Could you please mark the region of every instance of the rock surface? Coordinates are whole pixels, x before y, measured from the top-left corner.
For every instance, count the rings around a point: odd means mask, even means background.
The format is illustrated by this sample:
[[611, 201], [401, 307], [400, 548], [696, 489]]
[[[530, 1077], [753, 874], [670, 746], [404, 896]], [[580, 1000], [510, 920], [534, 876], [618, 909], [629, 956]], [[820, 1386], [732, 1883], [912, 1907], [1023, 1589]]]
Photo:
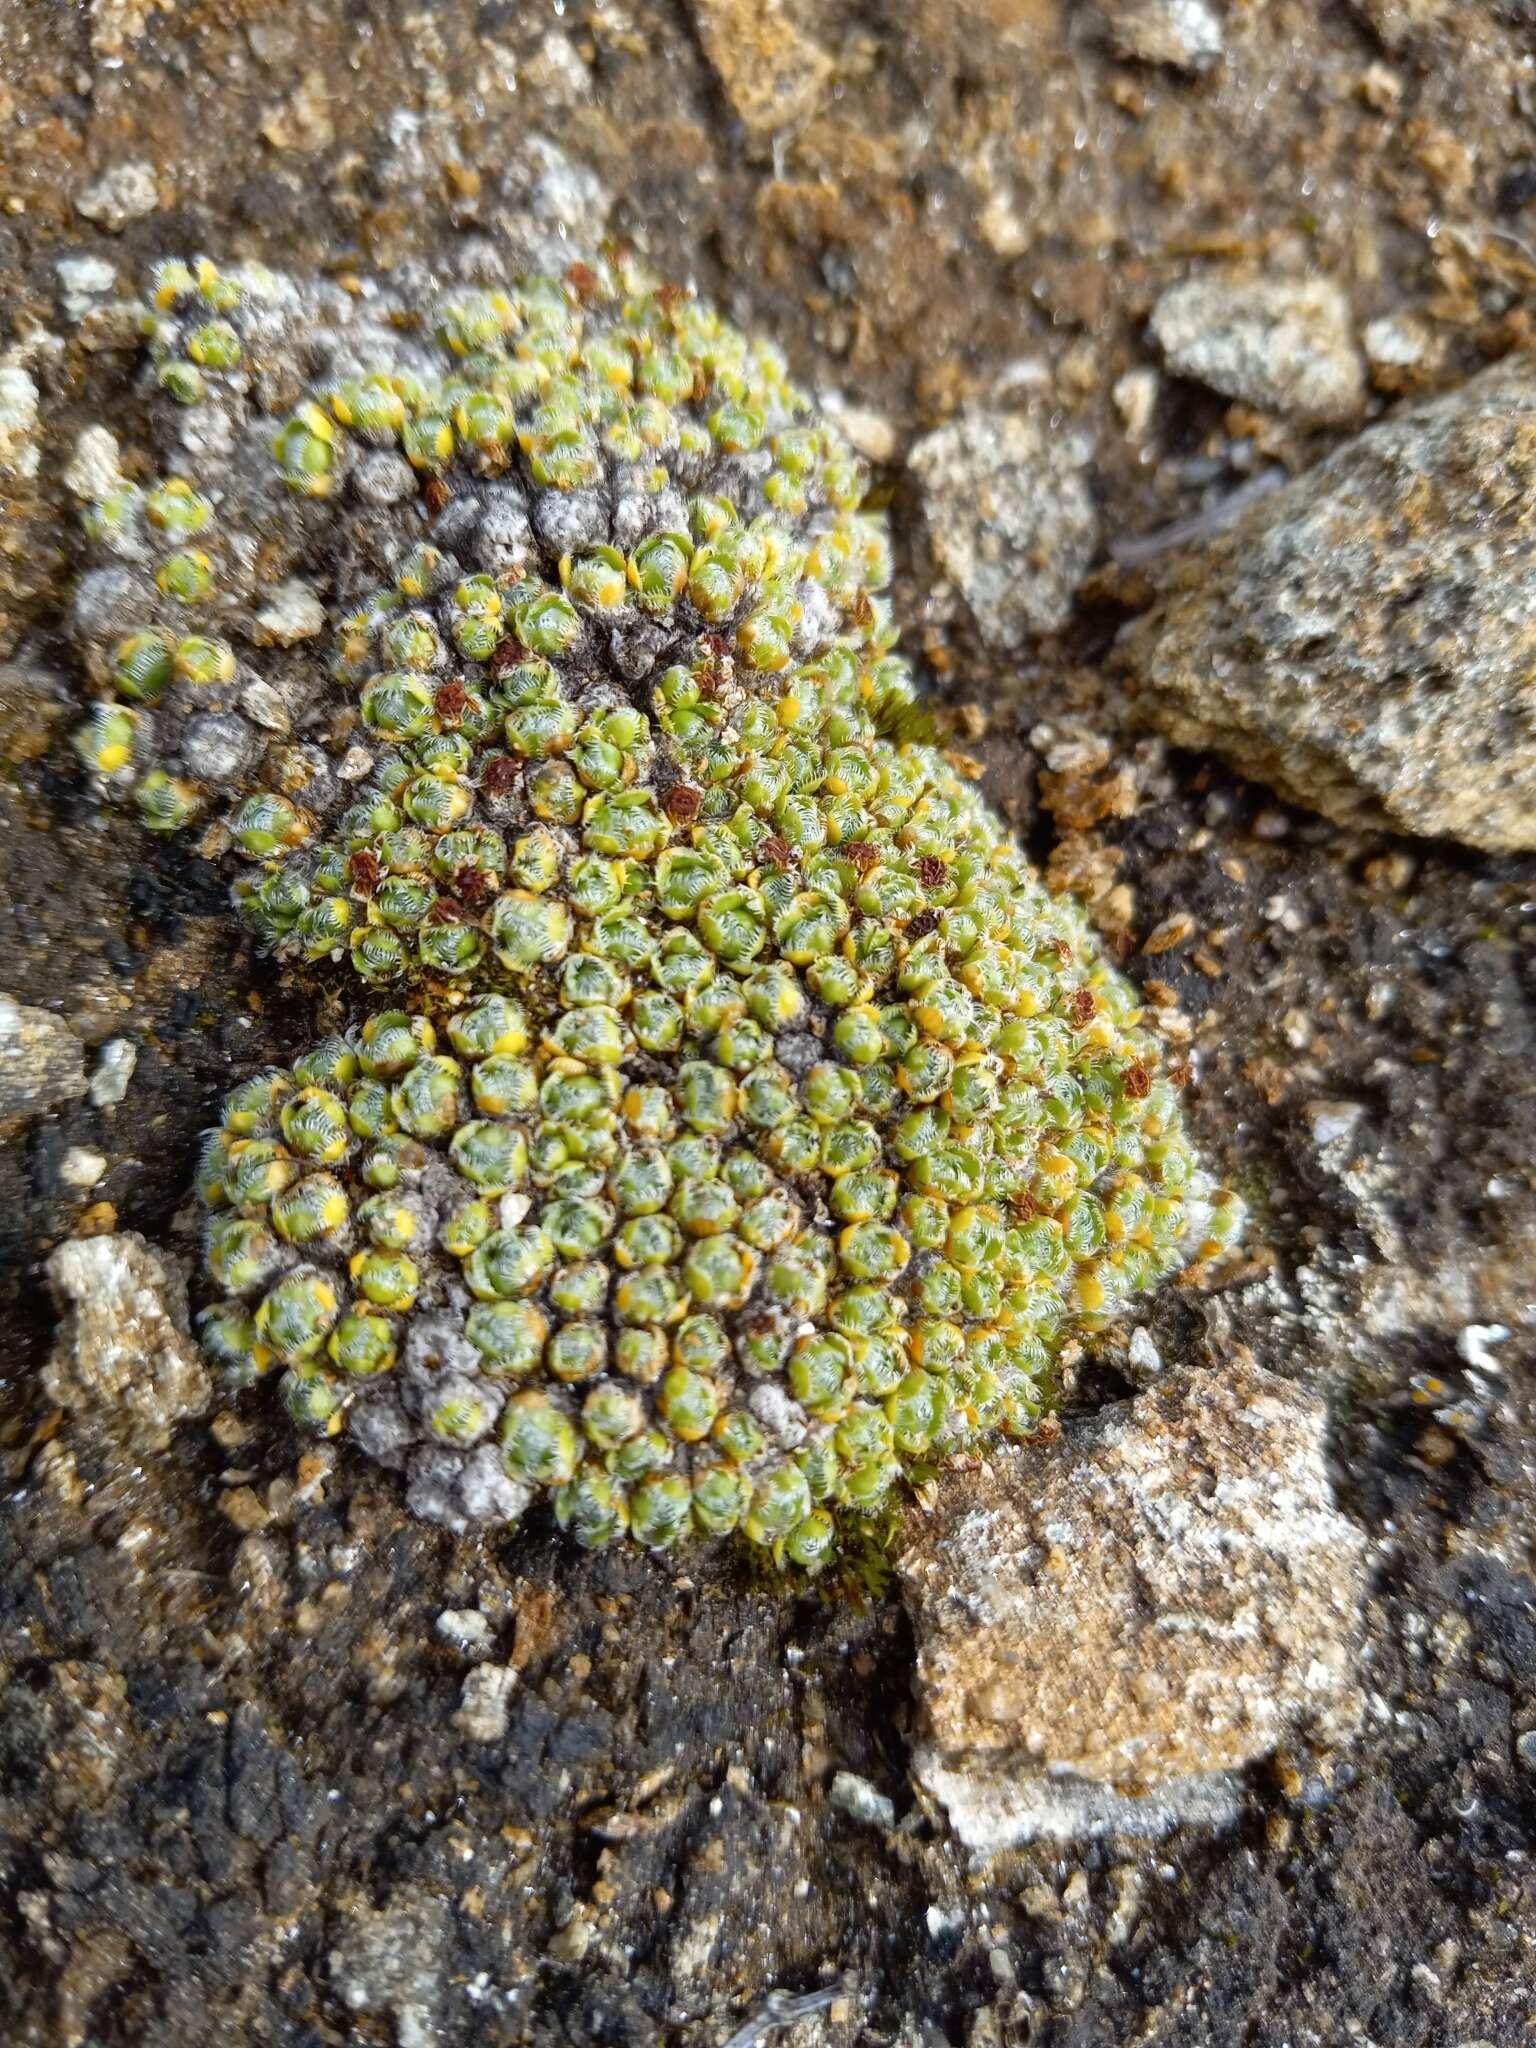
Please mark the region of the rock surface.
[[39, 411], [39, 394], [37, 385], [30, 373], [16, 364], [0, 363], [0, 474], [29, 479], [38, 470], [39, 454], [36, 433]]
[[112, 233], [119, 233], [131, 223], [154, 211], [159, 201], [154, 166], [142, 161], [128, 161], [113, 165], [97, 180], [78, 194], [74, 202], [77, 213]]
[[969, 1849], [983, 1855], [1039, 1837], [1110, 1831], [1159, 1835], [1181, 1821], [1224, 1822], [1238, 1810], [1232, 1774], [1300, 1732], [1336, 1741], [1359, 1717], [1350, 1664], [1363, 1588], [1364, 1538], [1335, 1508], [1324, 1454], [1326, 1415], [1322, 1402], [1274, 1376], [1248, 1368], [1221, 1373], [1193, 1370], [1067, 1430], [1058, 1446], [1004, 1453], [984, 1477], [973, 1474], [941, 1486], [937, 1510], [898, 1564], [916, 1636], [923, 1731], [915, 1769]]
[[63, 1314], [58, 1340], [43, 1370], [44, 1392], [58, 1406], [97, 1415], [123, 1414], [139, 1436], [162, 1442], [175, 1422], [205, 1410], [211, 1398], [211, 1382], [189, 1328], [185, 1283], [179, 1272], [133, 1231], [113, 1235], [68, 1240], [47, 1260], [47, 1274]]
[[[397, 2043], [400, 2024], [354, 1922], [417, 1954], [425, 1996], [396, 1995], [449, 2048], [522, 2040], [717, 2048], [837, 1969], [856, 1975], [852, 2017], [782, 2024], [761, 2048], [1014, 2043], [1526, 2043], [1536, 1951], [1536, 1594], [1526, 1567], [1536, 1511], [1536, 1347], [1526, 1318], [1536, 1206], [1536, 1041], [1525, 886], [1448, 842], [1342, 859], [1339, 838], [1174, 750], [1130, 817], [1103, 821], [1136, 935], [1192, 912], [1196, 936], [1130, 969], [1192, 1021], [1203, 1127], [1236, 1178], [1265, 1186], [1277, 1275], [1204, 1302], [1170, 1290], [1148, 1332], [1168, 1371], [1198, 1357], [1206, 1321], [1308, 1383], [1354, 1384], [1335, 1418], [1351, 1513], [1394, 1542], [1361, 1627], [1374, 1701], [1367, 1735], [1327, 1769], [1253, 1772], [1249, 1825], [1145, 1853], [1041, 1841], [980, 1889], [948, 1830], [857, 1828], [827, 1795], [838, 1768], [897, 1791], [911, 1646], [891, 1599], [795, 1601], [540, 1536], [463, 1544], [408, 1517], [400, 1488], [343, 1451], [322, 1488], [292, 1489], [269, 1387], [239, 1404], [248, 1442], [217, 1455], [195, 1424], [129, 1480], [111, 1433], [67, 1424], [33, 1452], [0, 1518], [0, 1812], [0, 2038], [11, 2048]], [[1079, 365], [1059, 400], [1097, 428], [1092, 484], [1109, 535], [1157, 533], [1230, 491], [1225, 427], [1190, 448], [1191, 389], [1166, 377], [1143, 437], [1123, 432], [1109, 389], [1150, 364], [1139, 265], [1171, 279], [1225, 222], [1289, 237], [1305, 207], [1320, 269], [1362, 282], [1359, 315], [1422, 319], [1455, 384], [1529, 307], [1525, 261], [1536, 201], [1496, 211], [1531, 153], [1530, 20], [1513, 0], [1223, 4], [1226, 58], [1196, 81], [1113, 59], [1076, 8], [1000, 62], [1004, 23], [1043, 22], [1041, 0], [912, 0], [817, 29], [840, 69], [819, 113], [747, 147], [685, 8], [660, 0], [564, 10], [588, 83], [567, 105], [537, 80], [553, 16], [546, 0], [399, 9], [94, 3], [32, 8], [0, 78], [8, 182], [27, 208], [0, 218], [10, 310], [30, 325], [57, 302], [56, 255], [88, 248], [136, 278], [157, 255], [234, 248], [293, 264], [426, 262], [480, 240], [502, 267], [527, 259], [503, 180], [538, 128], [603, 179], [664, 274], [688, 278], [788, 347], [798, 372], [886, 415], [904, 445], [1020, 356]], [[0, 987], [141, 1046], [127, 1098], [104, 1117], [78, 1102], [0, 1151], [0, 1298], [10, 1460], [48, 1419], [38, 1371], [52, 1337], [36, 1270], [73, 1218], [53, 1194], [53, 1151], [80, 1142], [112, 1153], [112, 1201], [154, 1243], [168, 1242], [217, 1095], [313, 1029], [317, 986], [279, 1007], [265, 961], [230, 954], [223, 891], [161, 843], [79, 805], [65, 750], [0, 787]], [[49, 620], [66, 515], [51, 467], [132, 360], [75, 341], [61, 360], [29, 355], [51, 423], [42, 495], [12, 486], [0, 518], [0, 651]], [[481, 1604], [520, 1672], [505, 1743], [478, 1750], [452, 1725], [467, 1661], [434, 1628], [445, 1602]], [[1503, 1323], [1501, 1398], [1445, 1467], [1446, 1433], [1398, 1397], [1418, 1367], [1463, 1387], [1458, 1329]], [[69, 194], [117, 157], [169, 165], [191, 208], [81, 241]], [[1122, 763], [1143, 750], [1095, 696], [1082, 647], [1065, 638], [1029, 680], [1031, 723], [1086, 711]], [[1357, 1100], [1368, 1198], [1319, 1159], [1303, 1104]], [[948, 682], [958, 700], [1002, 712], [1022, 662], [961, 647]], [[262, 132], [318, 76], [336, 144], [303, 154]], [[998, 719], [976, 751], [1025, 812], [1040, 769]], [[218, 1465], [249, 1466], [268, 1521], [248, 1535], [219, 1512]], [[1391, 113], [1364, 96], [1392, 36], [1402, 100]], [[1005, 254], [981, 222], [995, 194], [1015, 240]], [[1398, 1250], [1372, 1248], [1385, 1209]]]
[[0, 992], [0, 1130], [82, 1094], [85, 1089], [83, 1046], [67, 1026], [50, 1012], [19, 1003], [11, 996]]
[[1180, 745], [1216, 748], [1245, 773], [1340, 822], [1452, 837], [1491, 851], [1536, 847], [1536, 473], [1536, 356], [1510, 358], [1452, 393], [1400, 412], [1255, 506], [1225, 535], [1173, 565], [1166, 590], [1123, 641], [1146, 715]]
[[11, 767], [40, 759], [47, 752], [55, 726], [75, 709], [75, 696], [66, 680], [34, 663], [0, 663], [0, 765]]
[[1052, 428], [1032, 415], [973, 411], [917, 442], [907, 459], [920, 488], [923, 516], [936, 571], [958, 589], [974, 616], [983, 640], [996, 650], [1017, 650], [1032, 636], [1060, 630], [1070, 615], [1074, 593], [1098, 547], [1099, 520], [1084, 472], [1085, 450], [1078, 436]]
[[829, 89], [834, 60], [810, 33], [809, 8], [799, 4], [783, 5], [783, 0], [691, 0], [691, 9], [701, 41], [731, 107], [746, 128], [757, 136], [793, 127], [813, 113]]
[[1221, 60], [1225, 47], [1223, 20], [1209, 0], [1113, 0], [1113, 4], [1100, 9], [1111, 49], [1120, 56], [1190, 74], [1205, 73]]
[[1348, 302], [1336, 284], [1324, 279], [1286, 280], [1211, 274], [1188, 279], [1165, 290], [1153, 310], [1149, 326], [1170, 368], [1228, 397], [1305, 423], [1326, 424], [1347, 421], [1359, 413], [1364, 393], [1364, 367], [1354, 339]]
[[332, 1982], [349, 2011], [362, 2015], [389, 2014], [400, 2048], [433, 2048], [442, 2038], [443, 1957], [449, 1934], [449, 1908], [444, 1900], [423, 1897], [392, 1900], [379, 1910], [362, 1907], [351, 1917], [343, 1937], [329, 1957]]

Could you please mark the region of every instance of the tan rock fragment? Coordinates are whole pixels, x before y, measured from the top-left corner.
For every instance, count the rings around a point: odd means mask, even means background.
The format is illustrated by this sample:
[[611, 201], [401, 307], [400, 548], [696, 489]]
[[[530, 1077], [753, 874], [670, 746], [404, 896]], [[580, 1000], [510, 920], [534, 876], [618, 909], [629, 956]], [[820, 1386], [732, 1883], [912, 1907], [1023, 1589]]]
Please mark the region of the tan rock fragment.
[[1364, 1537], [1335, 1507], [1325, 1459], [1325, 1408], [1310, 1394], [1248, 1368], [1171, 1376], [1140, 1396], [1066, 1428], [1055, 1447], [1002, 1451], [982, 1474], [951, 1473], [898, 1567], [916, 1633], [922, 1733], [914, 1768], [968, 1846], [983, 1855], [1037, 1836], [1119, 1831], [1158, 1835], [1183, 1820], [1217, 1824], [1235, 1815], [1240, 1793], [1232, 1774], [1299, 1736], [1340, 1740], [1359, 1715], [1350, 1662], [1363, 1583]]

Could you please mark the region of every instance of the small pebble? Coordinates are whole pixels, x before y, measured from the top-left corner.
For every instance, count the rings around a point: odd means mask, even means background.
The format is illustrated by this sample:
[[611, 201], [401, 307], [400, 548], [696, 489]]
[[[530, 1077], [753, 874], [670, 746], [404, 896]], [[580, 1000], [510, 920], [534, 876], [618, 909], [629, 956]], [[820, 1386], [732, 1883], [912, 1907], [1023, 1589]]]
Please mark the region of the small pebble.
[[899, 443], [897, 430], [891, 421], [876, 411], [850, 404], [837, 394], [829, 392], [824, 399], [824, 408], [857, 451], [876, 464], [890, 464], [896, 459]]
[[1146, 1328], [1139, 1326], [1131, 1333], [1128, 1348], [1129, 1361], [1143, 1372], [1158, 1374], [1162, 1369], [1162, 1361], [1156, 1345]]
[[320, 600], [310, 587], [297, 579], [289, 579], [272, 591], [271, 600], [257, 616], [258, 638], [286, 646], [320, 634], [325, 628], [325, 612]]
[[108, 1165], [106, 1157], [99, 1152], [83, 1147], [71, 1147], [65, 1153], [59, 1168], [60, 1178], [69, 1187], [82, 1191], [95, 1187], [105, 1175]]
[[153, 166], [143, 161], [129, 161], [114, 165], [99, 178], [76, 195], [74, 205], [77, 212], [113, 233], [120, 232], [126, 225], [153, 212], [158, 204], [158, 190]]
[[554, 1936], [550, 1944], [550, 1953], [559, 1961], [569, 1963], [581, 1962], [591, 1945], [595, 1932], [592, 1922], [584, 1916], [578, 1915]]
[[861, 1824], [889, 1828], [894, 1826], [896, 1817], [894, 1803], [865, 1778], [847, 1771], [839, 1771], [834, 1775], [829, 1796], [833, 1806]]
[[460, 1654], [469, 1659], [478, 1660], [488, 1656], [492, 1645], [492, 1631], [488, 1618], [479, 1609], [443, 1610], [437, 1617], [435, 1627], [440, 1638]]
[[937, 1904], [930, 1904], [925, 1911], [925, 1922], [930, 1939], [937, 1942], [956, 1932], [965, 1925], [966, 1911], [962, 1905], [941, 1906]]
[[1363, 1105], [1342, 1100], [1314, 1100], [1304, 1105], [1303, 1110], [1314, 1142], [1319, 1148], [1350, 1139], [1363, 1114]]
[[59, 279], [63, 308], [67, 318], [78, 323], [97, 299], [113, 290], [117, 281], [117, 272], [114, 266], [100, 257], [88, 255], [72, 255], [58, 260], [55, 266]]
[[1465, 1362], [1479, 1370], [1498, 1373], [1504, 1369], [1494, 1353], [1494, 1347], [1507, 1342], [1511, 1334], [1510, 1329], [1502, 1324], [1474, 1324], [1463, 1326], [1457, 1338], [1457, 1350]]
[[1143, 367], [1126, 372], [1114, 383], [1112, 396], [1129, 440], [1136, 444], [1144, 440], [1151, 426], [1155, 411], [1159, 387], [1158, 375], [1153, 369]]
[[35, 381], [27, 371], [17, 366], [0, 363], [0, 473], [9, 472], [19, 477], [29, 478], [37, 472], [40, 454], [35, 438], [39, 409], [39, 392]]
[[102, 1048], [88, 1090], [90, 1101], [99, 1108], [116, 1106], [124, 1100], [136, 1066], [138, 1049], [131, 1039], [120, 1037], [107, 1042]]
[[83, 430], [76, 441], [74, 454], [62, 477], [65, 485], [82, 503], [89, 504], [106, 497], [121, 485], [120, 450], [116, 436], [104, 426], [96, 425]]
[[507, 1730], [510, 1698], [516, 1683], [516, 1672], [512, 1667], [480, 1662], [467, 1675], [463, 1683], [460, 1706], [453, 1716], [454, 1727], [470, 1742], [495, 1743], [504, 1739]]

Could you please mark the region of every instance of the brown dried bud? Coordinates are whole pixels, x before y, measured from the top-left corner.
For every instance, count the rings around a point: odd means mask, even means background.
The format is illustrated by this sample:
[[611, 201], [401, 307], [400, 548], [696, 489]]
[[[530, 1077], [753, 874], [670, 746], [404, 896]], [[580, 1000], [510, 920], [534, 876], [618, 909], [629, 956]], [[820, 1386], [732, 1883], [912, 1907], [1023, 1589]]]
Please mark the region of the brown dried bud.
[[698, 816], [702, 803], [702, 792], [694, 786], [679, 781], [671, 787], [664, 799], [664, 807], [669, 818], [680, 826], [689, 824]]
[[853, 841], [843, 847], [842, 852], [861, 876], [865, 874], [879, 862], [880, 856], [875, 846], [867, 842]]
[[925, 889], [932, 890], [942, 887], [948, 877], [948, 869], [943, 860], [936, 855], [922, 856], [916, 864], [916, 876]]
[[348, 875], [352, 889], [359, 895], [370, 898], [377, 888], [382, 875], [380, 860], [371, 850], [364, 848], [353, 852], [348, 859]]
[[423, 496], [428, 509], [434, 516], [442, 512], [451, 500], [453, 495], [451, 488], [445, 480], [438, 476], [432, 476], [427, 481], [423, 490]]
[[584, 262], [575, 261], [567, 269], [565, 275], [566, 281], [579, 298], [585, 303], [591, 300], [601, 288], [601, 281], [596, 272]]
[[1132, 1100], [1143, 1100], [1149, 1095], [1151, 1087], [1151, 1077], [1145, 1066], [1139, 1061], [1135, 1061], [1126, 1069], [1123, 1085], [1126, 1096]]
[[460, 719], [469, 707], [469, 694], [462, 680], [455, 678], [441, 685], [434, 694], [434, 709], [439, 717], [451, 723]]
[[906, 932], [908, 939], [914, 941], [924, 937], [938, 929], [940, 921], [938, 913], [931, 909], [925, 909], [912, 917], [907, 923]]
[[763, 858], [782, 870], [790, 866], [797, 858], [795, 851], [784, 838], [778, 835], [770, 835], [759, 843], [758, 851]]
[[470, 863], [464, 863], [456, 871], [453, 878], [454, 890], [461, 903], [471, 910], [482, 908], [498, 891], [495, 877]]
[[526, 651], [516, 636], [510, 634], [503, 637], [493, 650], [486, 665], [489, 672], [493, 677], [500, 677], [524, 658]]
[[1092, 990], [1081, 985], [1072, 992], [1068, 1005], [1068, 1016], [1075, 1028], [1085, 1028], [1098, 1011], [1098, 1001]]
[[709, 632], [700, 637], [699, 645], [700, 661], [694, 670], [694, 678], [703, 697], [707, 699], [714, 697], [731, 672], [731, 647], [725, 636], [717, 632]]
[[443, 925], [457, 924], [465, 921], [463, 908], [458, 901], [451, 897], [444, 895], [436, 900], [427, 915], [427, 921], [434, 924]]
[[523, 771], [522, 763], [514, 757], [505, 754], [492, 756], [481, 769], [480, 786], [483, 793], [494, 797], [508, 794], [521, 783]]

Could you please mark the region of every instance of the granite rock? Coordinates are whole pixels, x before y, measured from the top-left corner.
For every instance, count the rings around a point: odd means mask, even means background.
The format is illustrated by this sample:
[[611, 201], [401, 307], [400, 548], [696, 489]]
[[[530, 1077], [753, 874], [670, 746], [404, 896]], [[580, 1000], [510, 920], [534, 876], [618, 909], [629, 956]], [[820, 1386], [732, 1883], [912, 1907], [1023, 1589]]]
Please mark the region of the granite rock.
[[1080, 434], [1056, 428], [1030, 413], [969, 412], [916, 443], [907, 459], [920, 491], [923, 518], [935, 571], [963, 596], [984, 642], [1000, 651], [1016, 651], [1032, 636], [1058, 631], [1069, 619], [1076, 589], [1098, 549], [1099, 519], [1085, 471], [1087, 448]]
[[1144, 716], [1180, 745], [1218, 750], [1242, 772], [1342, 823], [1448, 837], [1495, 852], [1536, 846], [1536, 478], [1536, 356], [1520, 355], [1363, 433], [1313, 469], [1251, 507], [1225, 534], [1171, 563], [1162, 593], [1122, 641]]
[[[52, 1013], [17, 1002], [11, 995], [0, 993], [0, 1129], [12, 1128], [31, 1117], [85, 1093], [84, 1049], [74, 1033]], [[17, 671], [0, 671], [0, 691], [6, 678]]]
[[1325, 279], [1278, 279], [1211, 273], [1176, 283], [1161, 295], [1151, 315], [1150, 329], [1170, 369], [1227, 397], [1308, 424], [1331, 424], [1352, 420], [1360, 411], [1364, 393], [1364, 366], [1354, 338], [1348, 301], [1337, 285]]

